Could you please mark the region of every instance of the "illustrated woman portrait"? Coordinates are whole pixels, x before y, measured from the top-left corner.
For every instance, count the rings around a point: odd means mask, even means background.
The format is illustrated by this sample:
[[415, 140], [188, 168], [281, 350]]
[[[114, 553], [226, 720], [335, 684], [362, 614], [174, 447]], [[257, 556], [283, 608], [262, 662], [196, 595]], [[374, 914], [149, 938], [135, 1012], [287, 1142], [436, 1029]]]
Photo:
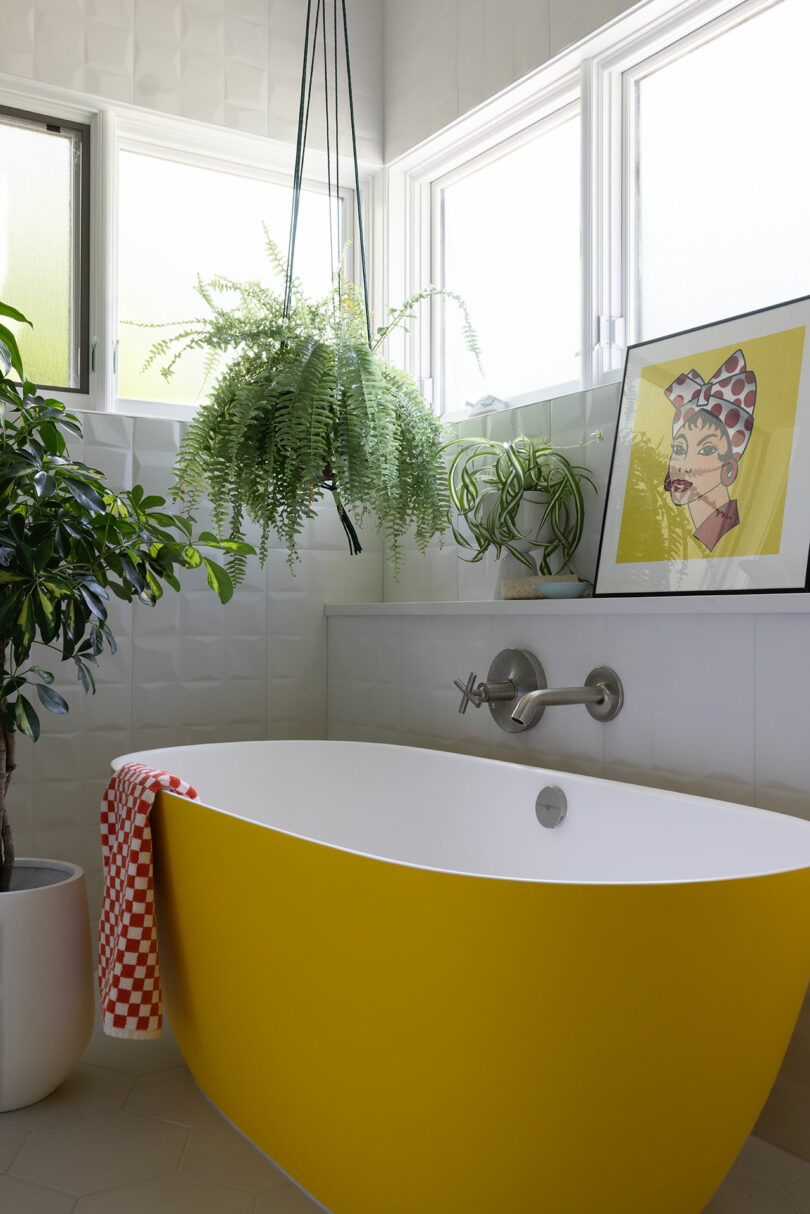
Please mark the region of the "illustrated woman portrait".
[[731, 355], [707, 382], [694, 370], [680, 376], [664, 391], [674, 409], [672, 449], [664, 487], [676, 507], [688, 506], [694, 528], [694, 537], [711, 553], [723, 536], [740, 522], [737, 500], [728, 493], [737, 476], [739, 464], [751, 437], [757, 388], [755, 373], [746, 369], [744, 352], [740, 349]]

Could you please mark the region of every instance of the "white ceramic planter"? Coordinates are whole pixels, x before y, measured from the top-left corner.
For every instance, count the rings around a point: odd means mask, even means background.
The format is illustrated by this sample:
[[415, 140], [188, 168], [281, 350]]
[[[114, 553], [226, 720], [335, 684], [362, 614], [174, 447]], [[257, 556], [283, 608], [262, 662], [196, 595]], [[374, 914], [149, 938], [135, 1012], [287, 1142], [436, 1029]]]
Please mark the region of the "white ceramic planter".
[[94, 1013], [93, 980], [88, 906], [83, 870], [76, 865], [53, 860], [17, 859], [11, 891], [0, 893], [0, 1112], [29, 1105], [43, 1099], [63, 1081], [85, 1049], [91, 1035]]

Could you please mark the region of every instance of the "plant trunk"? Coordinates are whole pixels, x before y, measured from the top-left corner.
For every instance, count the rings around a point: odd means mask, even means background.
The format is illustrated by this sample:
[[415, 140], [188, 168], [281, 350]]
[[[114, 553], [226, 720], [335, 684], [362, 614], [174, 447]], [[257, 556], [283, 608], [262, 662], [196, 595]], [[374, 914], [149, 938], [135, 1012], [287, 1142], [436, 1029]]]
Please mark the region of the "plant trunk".
[[0, 728], [0, 892], [7, 891], [10, 887], [14, 863], [14, 848], [12, 832], [7, 812], [7, 794], [12, 775], [15, 769], [16, 735]]

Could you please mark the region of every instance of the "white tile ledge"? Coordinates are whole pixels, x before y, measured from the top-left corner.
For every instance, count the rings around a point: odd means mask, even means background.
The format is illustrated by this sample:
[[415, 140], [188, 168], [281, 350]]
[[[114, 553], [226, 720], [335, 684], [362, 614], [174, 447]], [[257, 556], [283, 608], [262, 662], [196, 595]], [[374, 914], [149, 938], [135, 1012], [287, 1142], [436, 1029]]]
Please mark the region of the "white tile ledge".
[[649, 596], [583, 599], [562, 601], [542, 600], [404, 602], [346, 604], [326, 604], [324, 609], [327, 616], [475, 616], [488, 615], [495, 616], [592, 615], [725, 614], [729, 615], [810, 614], [810, 594], [803, 592], [787, 593]]

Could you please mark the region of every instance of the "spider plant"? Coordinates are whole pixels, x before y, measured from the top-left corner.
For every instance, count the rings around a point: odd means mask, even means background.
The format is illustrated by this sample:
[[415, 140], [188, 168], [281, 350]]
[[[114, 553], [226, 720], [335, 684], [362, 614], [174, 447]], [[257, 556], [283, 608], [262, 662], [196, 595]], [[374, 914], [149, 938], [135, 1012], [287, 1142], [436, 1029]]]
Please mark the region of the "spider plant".
[[[597, 488], [587, 468], [572, 464], [562, 451], [554, 449], [541, 434], [534, 439], [522, 435], [509, 443], [475, 437], [454, 440], [447, 448], [460, 448], [450, 461], [448, 475], [449, 496], [458, 517], [449, 520], [456, 543], [473, 554], [462, 559], [478, 563], [491, 547], [498, 558], [505, 549], [532, 572], [536, 563], [542, 577], [570, 569], [570, 561], [582, 538], [585, 510], [582, 484]], [[527, 522], [528, 512], [520, 509], [524, 502], [533, 502], [536, 508]], [[533, 553], [524, 551], [530, 543]]]

